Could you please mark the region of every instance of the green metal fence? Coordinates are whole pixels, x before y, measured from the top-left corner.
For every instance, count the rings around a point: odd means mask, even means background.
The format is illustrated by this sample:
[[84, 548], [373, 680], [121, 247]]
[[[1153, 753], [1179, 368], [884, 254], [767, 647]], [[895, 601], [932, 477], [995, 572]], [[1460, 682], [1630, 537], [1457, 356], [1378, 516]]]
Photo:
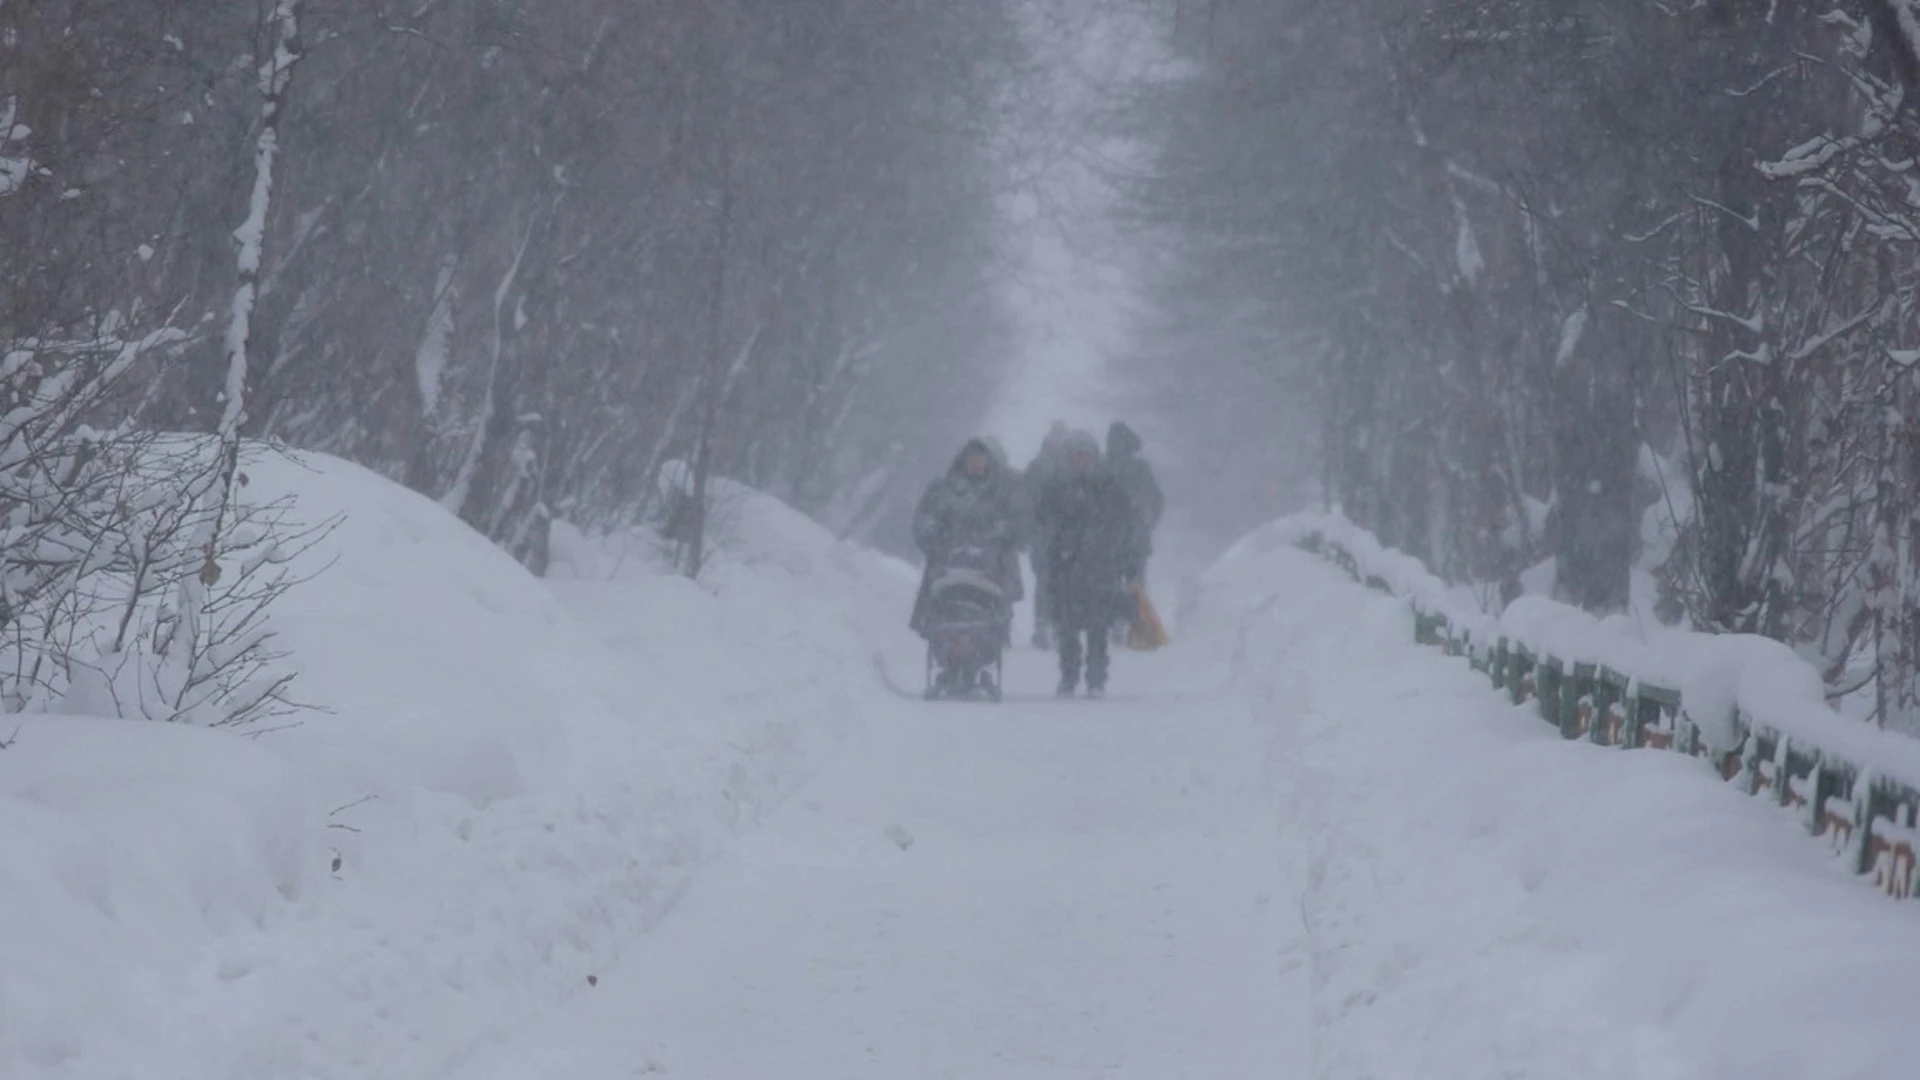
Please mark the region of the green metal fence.
[[[1715, 754], [1688, 716], [1680, 690], [1636, 679], [1631, 673], [1552, 655], [1506, 637], [1476, 643], [1468, 630], [1456, 630], [1444, 613], [1426, 611], [1410, 600], [1415, 642], [1465, 659], [1517, 705], [1533, 701], [1540, 717], [1566, 737], [1618, 748], [1664, 750], [1707, 760], [1723, 780], [1794, 811], [1810, 834], [1823, 839], [1854, 873], [1871, 876], [1876, 886], [1891, 897], [1909, 898], [1920, 892], [1920, 790], [1874, 773], [1867, 763], [1848, 761], [1823, 748], [1802, 746], [1742, 710], [1736, 713], [1737, 749]], [[1358, 559], [1334, 538], [1315, 532], [1302, 537], [1297, 545], [1340, 567], [1357, 582], [1392, 595], [1388, 581], [1365, 570]]]

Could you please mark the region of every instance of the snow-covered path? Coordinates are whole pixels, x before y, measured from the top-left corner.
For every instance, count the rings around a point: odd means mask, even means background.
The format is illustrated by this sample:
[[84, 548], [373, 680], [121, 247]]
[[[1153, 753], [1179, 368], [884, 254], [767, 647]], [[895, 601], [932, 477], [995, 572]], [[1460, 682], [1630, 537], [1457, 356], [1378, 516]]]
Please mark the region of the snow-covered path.
[[[1318, 560], [1287, 549], [1242, 553], [1209, 573], [1175, 647], [1155, 656], [1120, 655], [1109, 701], [1053, 701], [1048, 656], [1015, 653], [1006, 705], [928, 705], [909, 695], [862, 694], [859, 729], [824, 767], [697, 876], [677, 906], [559, 1011], [498, 1037], [453, 1074], [459, 1080], [673, 1076], [710, 1080], [899, 1078], [1310, 1077], [1320, 1080], [1858, 1080], [1913, 1072], [1901, 1002], [1920, 922], [1837, 868], [1790, 816], [1735, 791], [1698, 760], [1570, 743], [1453, 660], [1410, 644], [1405, 605], [1361, 589]], [[911, 642], [894, 642], [889, 682], [918, 685]]]
[[[571, 1009], [538, 1024], [472, 1064], [466, 1079], [629, 1077], [652, 1072], [714, 1080], [778, 1077], [1237, 1077], [1306, 1075], [1308, 1010], [1298, 868], [1280, 834], [1266, 740], [1239, 699], [1206, 687], [1207, 674], [1173, 653], [1118, 658], [1114, 698], [1097, 703], [1028, 698], [990, 707], [906, 701], [709, 870], [670, 915]], [[1048, 687], [1047, 658], [1025, 651], [1009, 666], [1013, 691]]]

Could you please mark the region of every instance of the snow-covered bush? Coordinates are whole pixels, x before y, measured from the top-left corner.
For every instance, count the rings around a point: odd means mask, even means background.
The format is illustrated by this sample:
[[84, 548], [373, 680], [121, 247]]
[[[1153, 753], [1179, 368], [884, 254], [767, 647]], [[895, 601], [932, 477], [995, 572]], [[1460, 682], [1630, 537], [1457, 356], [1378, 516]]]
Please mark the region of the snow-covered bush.
[[745, 486], [718, 476], [700, 477], [692, 465], [676, 458], [665, 463], [656, 480], [658, 497], [650, 523], [657, 531], [658, 553], [688, 576], [698, 578], [712, 552], [725, 549], [737, 538], [741, 505], [751, 492]]
[[109, 409], [116, 380], [141, 348], [80, 352], [24, 344], [0, 361], [0, 615], [0, 712], [79, 712], [222, 725], [252, 723], [288, 710], [291, 674], [278, 667], [266, 611], [295, 580], [286, 571], [287, 561], [317, 535], [290, 522], [287, 504], [226, 500], [220, 444], [210, 438], [162, 435], [126, 426], [99, 428], [88, 422]]

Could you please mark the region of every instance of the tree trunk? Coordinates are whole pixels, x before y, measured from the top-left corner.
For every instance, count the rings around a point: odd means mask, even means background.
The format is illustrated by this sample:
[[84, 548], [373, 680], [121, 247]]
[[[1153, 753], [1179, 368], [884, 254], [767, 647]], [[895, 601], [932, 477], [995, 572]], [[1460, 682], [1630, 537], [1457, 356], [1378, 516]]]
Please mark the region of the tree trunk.
[[[224, 342], [227, 366], [222, 395], [222, 410], [215, 430], [220, 447], [215, 510], [200, 539], [207, 560], [199, 578], [209, 587], [218, 574], [213, 553], [238, 486], [240, 435], [246, 419], [245, 402], [253, 311], [257, 297], [264, 241], [273, 194], [273, 180], [283, 106], [298, 54], [298, 0], [279, 0], [270, 17], [267, 36], [272, 50], [260, 66], [261, 127], [255, 141], [255, 173], [246, 216], [235, 232], [237, 283]], [[183, 598], [192, 606], [198, 606], [198, 594]], [[194, 620], [182, 619], [176, 626], [185, 626]]]
[[683, 571], [689, 577], [698, 577], [706, 559], [711, 521], [708, 481], [712, 465], [715, 434], [720, 417], [721, 401], [727, 381], [722, 360], [722, 349], [734, 191], [729, 130], [723, 122], [719, 134], [719, 181], [712, 274], [708, 299], [702, 416], [692, 468], [690, 499], [692, 518]]

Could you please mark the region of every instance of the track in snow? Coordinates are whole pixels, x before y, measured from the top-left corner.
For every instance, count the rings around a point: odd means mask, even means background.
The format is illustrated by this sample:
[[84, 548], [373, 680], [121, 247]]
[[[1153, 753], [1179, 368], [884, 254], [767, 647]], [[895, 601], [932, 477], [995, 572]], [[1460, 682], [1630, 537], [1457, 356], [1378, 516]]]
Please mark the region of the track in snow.
[[[1070, 706], [1079, 701], [1090, 706], [1129, 702], [1174, 707], [1189, 706], [1201, 699], [1228, 694], [1232, 685], [1223, 679], [1215, 687], [1166, 690], [1135, 690], [1110, 693], [1098, 702], [1081, 696], [1065, 700], [1043, 689], [1054, 684], [1053, 654], [1016, 647], [1007, 657], [1008, 684], [1002, 703], [961, 700], [948, 700], [936, 703], [955, 707], [974, 706], [992, 707], [996, 704], [1033, 704]], [[874, 654], [874, 669], [883, 686], [897, 698], [925, 704], [923, 670], [914, 667], [912, 676], [903, 677], [900, 673], [909, 669], [909, 662], [899, 657], [889, 658], [883, 651]], [[1125, 670], [1143, 664], [1152, 672], [1163, 672], [1168, 667], [1163, 658], [1142, 656], [1116, 647], [1114, 664], [1121, 682], [1127, 682]]]
[[[999, 705], [903, 703], [702, 876], [673, 912], [572, 1008], [520, 1033], [460, 1073], [467, 1080], [564, 1076], [581, 1079], [659, 1074], [715, 1080], [794, 1078], [1252, 1077], [1306, 1075], [1308, 1006], [1298, 868], [1283, 858], [1265, 738], [1241, 704], [1222, 694], [1183, 692], [1178, 649], [1167, 655], [1115, 657], [1115, 697], [1104, 702], [1012, 701]], [[1051, 685], [1050, 657], [1022, 650], [1008, 659], [1008, 687], [1023, 697]], [[1153, 700], [1126, 700], [1149, 685]]]

